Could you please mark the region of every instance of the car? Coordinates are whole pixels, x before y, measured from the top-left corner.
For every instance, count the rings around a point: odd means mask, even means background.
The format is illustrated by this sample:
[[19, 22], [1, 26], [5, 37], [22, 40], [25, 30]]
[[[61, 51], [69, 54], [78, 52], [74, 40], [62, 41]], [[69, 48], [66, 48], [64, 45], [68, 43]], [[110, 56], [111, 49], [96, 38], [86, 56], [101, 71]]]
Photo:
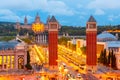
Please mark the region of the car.
[[82, 78], [80, 73], [78, 73], [77, 76], [78, 78]]
[[113, 78], [109, 77], [108, 76], [106, 80], [113, 80]]

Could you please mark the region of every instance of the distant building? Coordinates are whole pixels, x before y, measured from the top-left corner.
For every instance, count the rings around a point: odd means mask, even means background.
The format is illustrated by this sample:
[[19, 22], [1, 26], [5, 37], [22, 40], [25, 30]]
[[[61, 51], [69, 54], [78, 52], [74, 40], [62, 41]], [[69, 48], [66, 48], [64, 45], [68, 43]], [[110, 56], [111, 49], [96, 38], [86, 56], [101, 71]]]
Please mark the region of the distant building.
[[31, 30], [31, 26], [32, 25], [28, 24], [28, 22], [26, 15], [24, 19], [24, 24], [22, 26], [19, 21], [16, 22], [15, 29], [19, 29], [18, 30], [22, 28], [23, 29], [27, 29]]
[[[32, 30], [32, 24], [28, 24], [28, 20], [26, 15], [24, 19], [24, 24], [19, 24], [21, 23], [17, 20], [15, 27], [15, 29], [18, 29], [19, 31], [20, 28], [25, 29]], [[38, 13], [37, 12], [35, 19], [36, 20], [32, 23], [43, 23], [40, 21], [40, 17]], [[47, 26], [49, 19], [50, 21], [50, 16], [48, 16], [46, 23], [44, 25], [45, 30], [48, 30], [48, 24]]]
[[[105, 31], [103, 32], [97, 36], [97, 40], [100, 44], [101, 46], [104, 42], [104, 46], [108, 54], [110, 50], [111, 51], [112, 51], [112, 49], [116, 57], [116, 64], [118, 69], [120, 69], [120, 41], [118, 41], [118, 34], [115, 35], [115, 36], [112, 34], [108, 32]], [[99, 48], [97, 51], [99, 50], [99, 54], [100, 53], [100, 49]], [[102, 49], [101, 47], [101, 51], [104, 51]], [[101, 45], [101, 43], [102, 43], [102, 44]]]
[[[35, 20], [32, 24], [32, 29], [35, 34], [35, 42], [40, 45], [47, 45], [48, 41], [48, 35], [46, 31], [48, 30], [48, 25], [41, 22], [39, 14], [37, 12], [37, 16], [36, 14]], [[47, 22], [48, 24], [48, 19]]]
[[97, 57], [98, 59], [102, 51], [104, 51], [105, 48], [106, 50], [106, 42], [97, 42]]
[[82, 47], [86, 47], [86, 41], [82, 39], [77, 39], [76, 42], [76, 51], [80, 53], [82, 52], [81, 49]]

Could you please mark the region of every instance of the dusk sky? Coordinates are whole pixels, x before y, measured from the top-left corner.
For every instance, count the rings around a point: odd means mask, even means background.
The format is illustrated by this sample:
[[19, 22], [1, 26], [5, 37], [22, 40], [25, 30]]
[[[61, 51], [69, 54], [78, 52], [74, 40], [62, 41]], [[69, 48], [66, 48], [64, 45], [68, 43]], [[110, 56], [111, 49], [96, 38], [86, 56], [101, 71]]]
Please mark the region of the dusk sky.
[[25, 16], [27, 16], [28, 20], [29, 23], [33, 22], [35, 18], [37, 12], [39, 13], [41, 20], [41, 21], [45, 23], [48, 16], [49, 15], [54, 15], [61, 25], [65, 25], [80, 26], [85, 26], [87, 21], [91, 14], [92, 15], [94, 16], [96, 20], [98, 25], [115, 25], [120, 24], [120, 0], [1, 0], [0, 3], [0, 21], [15, 22], [18, 20], [21, 22], [23, 22]]

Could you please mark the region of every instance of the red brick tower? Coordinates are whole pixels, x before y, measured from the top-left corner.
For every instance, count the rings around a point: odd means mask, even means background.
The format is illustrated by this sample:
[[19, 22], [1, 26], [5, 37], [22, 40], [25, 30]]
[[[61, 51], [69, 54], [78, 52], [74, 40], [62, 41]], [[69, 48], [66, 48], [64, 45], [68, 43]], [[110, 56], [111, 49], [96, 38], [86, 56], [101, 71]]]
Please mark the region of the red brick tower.
[[59, 24], [55, 18], [56, 17], [52, 16], [48, 23], [48, 38], [49, 52], [49, 66], [50, 70], [58, 70], [57, 65], [58, 67], [57, 58], [58, 60], [58, 55], [57, 51], [58, 47], [58, 34]]
[[96, 21], [93, 16], [90, 16], [90, 17], [87, 23], [86, 28], [86, 53], [87, 51], [86, 63], [87, 67], [86, 65], [87, 71], [89, 69], [95, 71], [97, 69], [96, 66], [97, 62], [97, 58], [96, 54], [97, 52], [96, 51], [97, 47], [96, 49], [96, 43], [97, 29]]

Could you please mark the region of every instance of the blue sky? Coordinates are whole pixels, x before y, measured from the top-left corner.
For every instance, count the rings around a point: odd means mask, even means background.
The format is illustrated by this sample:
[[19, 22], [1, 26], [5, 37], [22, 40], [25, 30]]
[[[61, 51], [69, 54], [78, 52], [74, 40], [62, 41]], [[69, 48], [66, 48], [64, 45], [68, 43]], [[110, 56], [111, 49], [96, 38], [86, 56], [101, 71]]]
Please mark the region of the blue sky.
[[33, 22], [35, 18], [37, 12], [39, 12], [40, 17], [42, 22], [44, 22], [45, 23], [48, 16], [49, 15], [55, 15], [56, 19], [58, 20], [61, 25], [65, 25], [80, 26], [85, 26], [87, 21], [91, 14], [92, 15], [93, 15], [97, 21], [97, 24], [100, 25], [115, 25], [120, 24], [120, 1], [118, 0], [1, 0], [0, 3], [0, 21], [16, 22], [18, 19], [21, 22], [23, 22], [25, 16], [27, 16], [28, 20], [29, 23]]

